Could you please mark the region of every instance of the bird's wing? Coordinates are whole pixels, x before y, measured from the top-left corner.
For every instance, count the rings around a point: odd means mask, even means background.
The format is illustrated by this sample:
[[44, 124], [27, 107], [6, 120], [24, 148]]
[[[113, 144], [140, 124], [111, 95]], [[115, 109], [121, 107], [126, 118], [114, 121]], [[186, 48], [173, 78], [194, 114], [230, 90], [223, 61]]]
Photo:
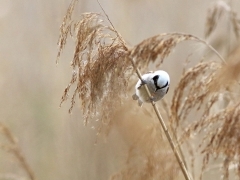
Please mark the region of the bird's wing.
[[137, 87], [137, 89], [140, 89], [143, 85], [141, 82]]
[[143, 75], [142, 74], [142, 78], [143, 82], [139, 80], [138, 84], [137, 89], [140, 89], [145, 83], [146, 85], [148, 81], [149, 81], [151, 77], [152, 76], [148, 74], [152, 74], [152, 72], [149, 72], [147, 73]]

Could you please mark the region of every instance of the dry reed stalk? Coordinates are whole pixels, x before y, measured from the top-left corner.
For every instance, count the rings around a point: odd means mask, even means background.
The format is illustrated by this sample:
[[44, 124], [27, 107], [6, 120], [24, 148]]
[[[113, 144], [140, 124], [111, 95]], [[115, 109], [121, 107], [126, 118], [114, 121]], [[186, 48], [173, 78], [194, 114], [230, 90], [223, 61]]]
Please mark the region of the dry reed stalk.
[[[176, 123], [176, 126], [178, 126], [180, 122], [184, 121], [187, 117], [189, 114], [190, 110], [195, 108], [199, 109], [203, 104], [211, 95], [209, 92], [208, 85], [211, 84], [212, 79], [214, 75], [214, 72], [221, 67], [219, 63], [215, 62], [202, 62], [184, 72], [176, 88], [175, 89], [171, 105], [171, 118], [170, 120]], [[204, 114], [204, 117], [209, 115], [209, 111]], [[210, 107], [206, 108], [209, 110]]]
[[27, 162], [26, 159], [22, 153], [20, 147], [19, 147], [16, 139], [10, 130], [2, 123], [0, 123], [0, 133], [2, 133], [6, 138], [10, 144], [11, 145], [1, 145], [0, 147], [6, 150], [7, 151], [12, 153], [19, 162], [26, 173], [31, 180], [35, 180], [36, 179], [34, 174], [33, 171], [30, 166]]
[[235, 86], [235, 84], [240, 84], [236, 82], [239, 80], [240, 74], [240, 63], [239, 59], [240, 55], [240, 47], [237, 47], [230, 55], [227, 60], [228, 64], [225, 66], [223, 66], [218, 70], [213, 78], [213, 83], [209, 85], [208, 89], [209, 87], [210, 92], [216, 92], [220, 90], [227, 90], [230, 88]]
[[[179, 151], [179, 148], [175, 143], [171, 135], [170, 134], [168, 129], [157, 107], [155, 102], [153, 101], [151, 101], [151, 103], [159, 121], [162, 127], [170, 145], [178, 162], [181, 169], [186, 180], [191, 180], [191, 179], [190, 175], [188, 171], [185, 163], [182, 156], [181, 151]], [[141, 78], [142, 76], [139, 70], [136, 66], [132, 57], [131, 59], [130, 59], [134, 68], [135, 69], [139, 79], [143, 82], [142, 78]], [[152, 96], [146, 84], [144, 84], [145, 89], [150, 99], [152, 99]]]
[[[183, 177], [181, 171], [177, 162], [175, 158], [172, 154], [172, 151], [166, 138], [162, 135], [162, 131], [159, 123], [154, 121], [149, 120], [149, 114], [145, 114], [143, 111], [137, 112], [138, 107], [136, 105], [134, 108], [134, 103], [130, 101], [127, 106], [122, 107], [116, 115], [113, 128], [117, 130], [120, 134], [126, 144], [130, 146], [127, 155], [126, 161], [123, 167], [117, 172], [112, 175], [110, 179], [114, 180], [131, 179], [140, 179], [144, 180], [149, 179], [155, 179], [176, 180]], [[129, 108], [133, 108], [137, 111], [129, 111]]]
[[[182, 139], [180, 137], [180, 142], [190, 139], [191, 132], [199, 132], [208, 125], [216, 122], [211, 113], [211, 109], [219, 100], [219, 89], [214, 93], [210, 88], [219, 69], [227, 67], [226, 62], [218, 52], [211, 46], [203, 40], [190, 34], [174, 33], [166, 33], [157, 35], [147, 39], [132, 48], [128, 47], [124, 40], [116, 30], [112, 24], [104, 10], [103, 10], [111, 26], [106, 26], [101, 19], [101, 15], [94, 13], [84, 13], [80, 21], [72, 21], [72, 11], [68, 11], [66, 16], [71, 18], [65, 18], [63, 24], [69, 24], [69, 27], [60, 32], [59, 42], [59, 51], [58, 55], [60, 55], [66, 42], [68, 35], [71, 35], [76, 44], [72, 64], [73, 71], [72, 78], [63, 95], [61, 103], [67, 100], [69, 91], [72, 86], [76, 86], [72, 96], [70, 113], [75, 103], [77, 95], [81, 101], [84, 115], [84, 121], [86, 125], [90, 120], [99, 119], [101, 123], [100, 132], [104, 126], [109, 129], [113, 118], [116, 111], [121, 104], [122, 98], [125, 98], [129, 80], [135, 71], [139, 79], [141, 79], [141, 73], [137, 67], [141, 66], [145, 70], [150, 63], [158, 63], [158, 67], [171, 52], [174, 47], [181, 42], [189, 40], [204, 44], [212, 50], [219, 58], [223, 62], [201, 62], [191, 68], [184, 71], [179, 83], [175, 89], [170, 108], [167, 108], [168, 115], [171, 123], [175, 125], [176, 131], [180, 126], [183, 131]], [[152, 103], [153, 108], [157, 116], [184, 175], [186, 179], [190, 179], [186, 166], [180, 153], [180, 149], [173, 139], [156, 106], [156, 104]], [[186, 122], [191, 125], [187, 129], [182, 126], [189, 118], [190, 112], [202, 110], [200, 120], [192, 122]], [[203, 152], [205, 156], [203, 170], [206, 165], [210, 156], [209, 149], [220, 150], [208, 143]], [[204, 138], [206, 144], [211, 136], [211, 128]], [[220, 140], [216, 135], [210, 142]], [[230, 113], [232, 111], [224, 111], [221, 115]], [[235, 75], [230, 76], [236, 81]], [[147, 86], [145, 86], [146, 90], [150, 96]], [[74, 29], [74, 34], [69, 30]], [[230, 164], [225, 162], [225, 167]], [[190, 154], [194, 154], [191, 149]], [[232, 119], [233, 117], [227, 116]]]
[[[76, 46], [74, 54], [74, 58], [71, 64], [73, 70], [72, 78], [69, 85], [66, 87], [61, 103], [67, 99], [69, 90], [72, 85], [77, 84], [72, 97], [72, 104], [69, 110], [70, 113], [75, 103], [76, 95], [82, 100], [82, 105], [85, 118], [85, 124], [87, 124], [89, 119], [94, 118], [99, 112], [99, 118], [102, 123], [109, 124], [108, 120], [112, 113], [111, 107], [117, 106], [121, 104], [122, 94], [115, 93], [120, 89], [125, 91], [128, 83], [126, 75], [129, 74], [130, 64], [125, 58], [128, 54], [124, 45], [121, 44], [118, 36], [114, 37], [113, 30], [109, 27], [103, 25], [99, 17], [101, 15], [94, 13], [85, 13], [83, 16], [83, 20], [74, 24], [76, 42]], [[64, 40], [69, 32], [67, 31], [64, 37], [60, 37], [60, 42]], [[116, 100], [114, 103], [113, 99]]]
[[232, 8], [227, 1], [220, 0], [215, 2], [209, 8], [208, 10], [206, 23], [205, 30], [205, 37], [207, 37], [211, 35], [216, 28], [218, 23], [222, 17], [227, 16], [229, 20], [230, 24], [231, 25], [227, 28], [232, 27], [234, 33], [237, 38], [239, 37], [240, 25], [240, 21], [237, 17], [237, 14]]
[[66, 40], [67, 40], [69, 34], [71, 36], [72, 31], [71, 27], [72, 29], [72, 23], [73, 23], [71, 19], [72, 19], [72, 14], [76, 5], [78, 1], [79, 0], [72, 0], [72, 1], [69, 6], [67, 10], [67, 12], [60, 27], [60, 32], [59, 39], [58, 43], [59, 49], [57, 56], [56, 62], [57, 64], [61, 55], [61, 53], [63, 49], [66, 44]]
[[[103, 122], [108, 125], [110, 124], [109, 120], [112, 114], [109, 111], [110, 107], [116, 106], [116, 102], [112, 100], [117, 98], [115, 92], [126, 88], [127, 82], [123, 83], [124, 87], [119, 87], [119, 84], [114, 83], [119, 76], [114, 76], [115, 72], [113, 71], [117, 66], [122, 57], [125, 57], [120, 67], [122, 74], [125, 74], [123, 69], [127, 69], [130, 64], [126, 63], [130, 60], [139, 78], [141, 79], [141, 75], [139, 69], [135, 67], [135, 63], [131, 57], [125, 58], [129, 55], [129, 51], [122, 38], [117, 32], [112, 24], [112, 28], [107, 27], [102, 25], [100, 20], [97, 18], [99, 15], [91, 13], [85, 14], [83, 20], [75, 24], [76, 36], [76, 47], [72, 64], [74, 71], [70, 84], [65, 90], [62, 100], [62, 102], [67, 99], [67, 94], [71, 85], [77, 81], [77, 87], [74, 92], [72, 99], [72, 104], [70, 111], [75, 103], [75, 98], [78, 92], [80, 98], [82, 101], [83, 110], [87, 114], [85, 122], [87, 123], [89, 118], [95, 116], [97, 112], [102, 112], [100, 119]], [[181, 168], [186, 179], [190, 179], [190, 177], [180, 155], [172, 138], [155, 104], [152, 102], [153, 107], [162, 126]], [[109, 34], [105, 35], [102, 31], [106, 30], [115, 32], [116, 36], [117, 37], [109, 38]], [[105, 82], [109, 79], [103, 76], [99, 77], [101, 71], [109, 75], [112, 79], [110, 82]], [[65, 42], [65, 39], [70, 31], [66, 31], [66, 34], [61, 35], [59, 42]], [[95, 110], [100, 106], [96, 106], [98, 99], [102, 100], [101, 110]], [[113, 91], [108, 92], [106, 97], [103, 96], [105, 89]], [[87, 88], [91, 88], [89, 96], [87, 94]], [[132, 55], [133, 57], [139, 53], [135, 51]], [[91, 86], [86, 87], [88, 81]], [[61, 45], [58, 55], [62, 50]], [[145, 84], [146, 91], [150, 94]], [[90, 50], [85, 52], [85, 48]], [[85, 63], [83, 57], [86, 57]], [[110, 87], [105, 86], [108, 83]], [[70, 10], [67, 14], [72, 13]], [[105, 44], [110, 41], [109, 45]], [[64, 19], [65, 21], [69, 21], [68, 19]], [[126, 68], [122, 66], [126, 64]], [[91, 72], [99, 72], [95, 74]], [[106, 15], [110, 23], [108, 16]], [[104, 44], [101, 44], [103, 40]], [[170, 49], [169, 47], [164, 49]], [[92, 53], [96, 51], [96, 54]], [[78, 77], [76, 74], [77, 70]], [[117, 87], [117, 89], [113, 89]]]
[[160, 62], [158, 62], [157, 66], [161, 65], [162, 64], [164, 59], [169, 55], [174, 47], [178, 44], [184, 41], [192, 41], [204, 44], [205, 45], [216, 54], [221, 61], [226, 64], [226, 62], [224, 58], [209, 44], [205, 41], [204, 40], [190, 34], [178, 33], [163, 33], [146, 39], [134, 47], [131, 51], [131, 55], [137, 59], [136, 63], [135, 61], [137, 67], [140, 65], [144, 67], [145, 67], [151, 62], [156, 62], [160, 57]]
[[[240, 161], [239, 140], [239, 109], [240, 105], [239, 92], [239, 83], [237, 83], [240, 74], [239, 57], [240, 52], [238, 47], [232, 54], [227, 61], [228, 63], [225, 65], [215, 62], [202, 62], [184, 72], [178, 85], [175, 90], [172, 100], [170, 115], [171, 121], [177, 121], [176, 126], [184, 126], [183, 133], [180, 138], [180, 143], [189, 140], [197, 134], [202, 137], [199, 141], [199, 148], [203, 156], [203, 164], [200, 179], [202, 178], [204, 171], [209, 163], [210, 159], [214, 160], [218, 159], [222, 160], [223, 179], [229, 179], [231, 169], [234, 169], [238, 178], [239, 176], [239, 170], [238, 165]], [[195, 116], [194, 121], [189, 122], [189, 113], [194, 110], [192, 109], [199, 110], [199, 117]], [[185, 122], [190, 125], [186, 128]]]

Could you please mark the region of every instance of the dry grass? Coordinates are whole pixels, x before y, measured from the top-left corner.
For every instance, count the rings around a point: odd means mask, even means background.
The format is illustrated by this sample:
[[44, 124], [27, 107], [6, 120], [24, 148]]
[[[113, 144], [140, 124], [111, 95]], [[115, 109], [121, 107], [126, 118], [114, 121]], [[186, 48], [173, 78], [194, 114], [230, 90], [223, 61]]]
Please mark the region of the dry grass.
[[[78, 95], [81, 100], [84, 114], [85, 114], [85, 124], [99, 112], [98, 116], [102, 121], [111, 119], [110, 110], [119, 105], [127, 89], [129, 80], [134, 72], [130, 59], [136, 59], [135, 63], [137, 67], [140, 66], [144, 69], [152, 62], [157, 62], [159, 56], [162, 60], [158, 62], [159, 66], [163, 63], [164, 58], [168, 56], [171, 51], [178, 43], [189, 40], [203, 43], [212, 49], [222, 61], [226, 62], [213, 48], [204, 41], [190, 34], [172, 33], [166, 33], [155, 36], [145, 40], [132, 48], [127, 47], [122, 38], [118, 35], [114, 29], [108, 26], [104, 25], [100, 15], [96, 13], [86, 13], [82, 15], [82, 20], [70, 24], [70, 26], [74, 26], [75, 34], [73, 38], [76, 43], [73, 61], [70, 63], [73, 69], [72, 78], [69, 84], [66, 88], [62, 97], [61, 105], [68, 97], [68, 93], [72, 85], [76, 83], [76, 87], [72, 96], [71, 105], [69, 111], [70, 113], [75, 103], [75, 100]], [[72, 34], [69, 27], [65, 32], [61, 31], [59, 39], [59, 50], [58, 54], [60, 55], [63, 49], [62, 43], [64, 45], [69, 34]], [[64, 18], [64, 24], [69, 24], [70, 19]], [[72, 13], [72, 11], [68, 11], [68, 13]], [[104, 115], [100, 113], [104, 111]]]
[[[208, 75], [202, 76], [204, 71], [201, 72], [202, 80], [194, 81], [199, 83], [200, 83], [197, 88], [202, 90], [197, 92], [191, 92], [191, 87], [188, 94], [183, 103], [180, 98], [180, 104], [178, 97], [172, 104], [176, 102], [172, 109], [176, 109], [173, 112], [173, 119], [177, 117], [177, 122], [186, 120], [189, 112], [193, 107], [202, 108], [201, 118], [195, 118], [194, 122], [187, 128], [185, 128], [185, 132], [182, 137], [185, 140], [190, 138], [194, 131], [194, 134], [202, 134], [203, 138], [199, 142], [199, 148], [204, 156], [202, 171], [204, 171], [211, 158], [215, 159], [221, 159], [223, 168], [223, 179], [229, 179], [229, 173], [235, 171], [238, 177], [239, 175], [239, 168], [237, 167], [239, 163], [239, 148], [238, 146], [240, 137], [239, 134], [239, 95], [238, 91], [239, 91], [239, 57], [238, 55], [240, 51], [236, 50], [228, 60], [228, 64], [224, 66], [209, 66], [215, 68], [208, 68]], [[184, 103], [183, 107], [179, 106]], [[191, 86], [194, 88], [195, 84]], [[213, 70], [213, 72], [209, 71], [209, 70]], [[188, 86], [187, 84], [181, 84]]]
[[237, 16], [237, 14], [232, 8], [229, 4], [230, 3], [222, 0], [220, 0], [213, 3], [212, 6], [209, 7], [207, 15], [207, 19], [205, 29], [205, 37], [207, 37], [211, 35], [213, 33], [217, 26], [220, 19], [226, 17], [230, 20], [227, 21], [230, 22], [231, 29], [232, 29], [234, 33], [237, 38], [239, 37], [239, 33], [240, 29], [239, 22], [240, 21]]
[[[111, 109], [120, 105], [123, 97], [123, 93], [115, 93], [120, 90], [125, 93], [128, 86], [128, 80], [131, 69], [130, 62], [126, 59], [128, 52], [125, 47], [121, 42], [119, 38], [115, 33], [113, 29], [103, 24], [99, 14], [95, 13], [86, 13], [82, 15], [82, 20], [73, 24], [75, 36], [76, 44], [73, 61], [71, 63], [73, 70], [72, 78], [69, 84], [66, 88], [61, 103], [67, 99], [69, 90], [76, 82], [76, 86], [72, 98], [72, 104], [69, 110], [70, 113], [75, 103], [75, 100], [77, 96], [81, 99], [83, 110], [85, 117], [85, 124], [87, 124], [89, 119], [98, 116], [99, 120], [109, 126], [109, 120], [113, 113]], [[65, 44], [66, 38], [71, 32], [69, 27], [62, 35], [62, 32], [59, 40], [60, 44]], [[63, 19], [67, 22], [62, 23], [67, 25], [71, 19]], [[59, 54], [62, 50], [62, 46], [60, 45]], [[68, 14], [72, 12], [69, 10]]]
[[[176, 88], [175, 89], [171, 104], [171, 115], [170, 120], [171, 118], [172, 123], [176, 123], [176, 127], [177, 126], [183, 122], [187, 117], [188, 116], [190, 111], [195, 108], [198, 109], [203, 105], [207, 106], [203, 109], [207, 110], [202, 114], [204, 114], [203, 118], [209, 116], [209, 111], [213, 103], [210, 103], [212, 101], [208, 99], [211, 97], [211, 99], [215, 99], [213, 95], [209, 92], [209, 90], [208, 86], [212, 83], [212, 79], [217, 69], [218, 70], [221, 66], [221, 64], [216, 62], [202, 62], [200, 63], [184, 72]], [[207, 100], [209, 103], [205, 103]]]
[[240, 47], [238, 47], [234, 50], [233, 50], [227, 60], [228, 64], [224, 66], [222, 66], [218, 71], [217, 70], [213, 80], [215, 82], [213, 83], [209, 86], [210, 91], [213, 92], [219, 91], [221, 89], [229, 90], [229, 88], [233, 88], [231, 87], [237, 88], [239, 87], [235, 87], [238, 84], [237, 80], [239, 81], [239, 76], [240, 64], [239, 60], [240, 52]]
[[5, 139], [7, 140], [8, 144], [0, 144], [0, 148], [14, 155], [14, 156], [17, 160], [19, 164], [20, 162], [20, 166], [26, 173], [26, 175], [30, 178], [28, 179], [34, 180], [36, 179], [32, 169], [31, 168], [27, 162], [27, 161], [22, 152], [18, 144], [16, 139], [12, 133], [9, 128], [8, 128], [2, 123], [0, 123], [0, 134], [4, 135]]
[[[164, 107], [166, 111], [166, 116], [170, 121], [170, 127], [176, 132], [172, 132], [177, 140], [181, 143], [189, 144], [193, 137], [198, 138], [199, 146], [194, 146], [195, 150], [189, 149], [189, 154], [194, 155], [194, 151], [200, 151], [203, 155], [203, 165], [201, 171], [203, 173], [208, 164], [210, 158], [216, 159], [221, 158], [222, 172], [224, 178], [229, 179], [230, 165], [236, 165], [237, 176], [240, 177], [239, 158], [240, 154], [238, 145], [240, 137], [238, 132], [239, 126], [239, 100], [237, 90], [238, 90], [239, 64], [238, 56], [226, 62], [209, 44], [199, 38], [189, 34], [175, 33], [167, 33], [154, 36], [145, 40], [133, 47], [127, 46], [124, 40], [114, 28], [110, 25], [106, 25], [102, 16], [96, 13], [86, 13], [82, 15], [81, 20], [72, 20], [72, 11], [76, 1], [73, 1], [63, 21], [60, 33], [58, 59], [70, 34], [76, 44], [75, 46], [74, 57], [71, 64], [73, 71], [71, 80], [64, 92], [62, 99], [61, 104], [68, 99], [68, 94], [72, 86], [75, 86], [74, 92], [71, 98], [71, 102], [70, 113], [74, 106], [77, 96], [81, 101], [85, 124], [94, 120], [100, 120], [100, 132], [104, 126], [109, 130], [116, 116], [116, 112], [123, 103], [127, 96], [127, 89], [131, 81], [132, 76], [136, 67], [141, 67], [144, 72], [151, 62], [159, 68], [166, 57], [170, 54], [174, 47], [181, 42], [190, 40], [198, 43], [202, 43], [209, 47], [218, 57], [221, 61], [204, 61], [200, 60], [196, 65], [184, 71], [174, 91], [170, 105], [164, 102]], [[154, 125], [139, 136], [139, 140], [129, 149], [129, 154], [125, 167], [118, 173], [112, 176], [112, 179], [140, 179], [163, 178], [162, 174], [169, 173], [169, 179], [175, 179], [172, 175], [179, 171], [175, 165], [172, 156], [163, 158], [166, 154], [163, 152], [158, 151], [165, 142], [158, 144], [162, 132]], [[205, 35], [208, 36], [213, 32], [217, 25], [218, 20], [224, 13], [228, 13], [233, 27], [234, 33], [238, 38], [239, 28], [239, 22], [235, 12], [231, 10], [230, 6], [221, 0], [213, 8], [209, 10]], [[192, 161], [187, 163], [194, 169], [194, 157], [192, 157]], [[163, 163], [166, 169], [158, 169]], [[199, 114], [192, 119], [194, 113]], [[201, 136], [195, 137], [196, 132]], [[141, 165], [135, 164], [144, 161]], [[151, 138], [151, 133], [156, 133]], [[225, 103], [221, 102], [227, 98]]]
[[[177, 179], [182, 178], [182, 174], [180, 171], [179, 166], [171, 150], [166, 138], [164, 138], [161, 128], [158, 122], [153, 121], [149, 121], [149, 117], [151, 117], [151, 113], [155, 113], [149, 109], [144, 109], [144, 111], [139, 111], [137, 106], [134, 107], [135, 102], [128, 102], [128, 105], [123, 106], [116, 114], [116, 118], [113, 119], [113, 128], [117, 130], [120, 133], [124, 140], [129, 146], [128, 152], [126, 155], [126, 159], [121, 167], [118, 172], [114, 173], [111, 177], [112, 180], [129, 179], [135, 180], [142, 179], [160, 179], [173, 180]], [[129, 109], [133, 109], [130, 112]]]

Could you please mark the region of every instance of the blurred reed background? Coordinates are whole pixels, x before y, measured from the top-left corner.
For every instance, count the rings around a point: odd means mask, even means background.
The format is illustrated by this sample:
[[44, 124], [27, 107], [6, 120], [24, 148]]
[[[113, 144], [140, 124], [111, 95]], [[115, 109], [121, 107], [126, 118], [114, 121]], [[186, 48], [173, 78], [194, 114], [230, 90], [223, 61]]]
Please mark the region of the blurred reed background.
[[[64, 180], [68, 179], [75, 180], [103, 180], [111, 178], [118, 178], [116, 174], [119, 170], [124, 169], [129, 150], [132, 145], [144, 132], [148, 133], [152, 129], [153, 120], [141, 112], [138, 118], [120, 113], [132, 108], [127, 106], [125, 110], [121, 110], [107, 137], [100, 136], [96, 144], [97, 135], [92, 122], [85, 128], [83, 124], [80, 102], [75, 106], [72, 113], [68, 114], [70, 102], [64, 103], [60, 109], [59, 106], [64, 89], [69, 82], [71, 77], [70, 61], [73, 57], [74, 43], [68, 45], [61, 57], [60, 63], [56, 65], [57, 47], [60, 26], [71, 0], [36, 1], [26, 0], [17, 1], [0, 0], [0, 54], [1, 64], [0, 68], [1, 118], [0, 122], [9, 128], [16, 138], [22, 153], [33, 172], [36, 180]], [[183, 32], [204, 38], [204, 33], [208, 7], [215, 1], [205, 0], [182, 0], [178, 1], [160, 0], [100, 0], [101, 3], [115, 27], [129, 45], [134, 45], [151, 36], [166, 32]], [[183, 65], [189, 54], [193, 60], [198, 60], [203, 56], [204, 48], [190, 43], [184, 43], [175, 49], [163, 64], [162, 68], [170, 73], [171, 79], [171, 86], [175, 87], [182, 70]], [[29, 179], [21, 164], [9, 148], [11, 144], [3, 133], [0, 136], [0, 180]], [[227, 25], [223, 23], [209, 39], [215, 45], [216, 49], [226, 57], [227, 52], [223, 51], [220, 44], [226, 41]], [[83, 12], [102, 12], [96, 0], [80, 0], [73, 15], [77, 17]], [[235, 11], [239, 11], [240, 1], [231, 1]], [[174, 88], [170, 88], [170, 93], [165, 97], [166, 101], [172, 96]], [[235, 48], [234, 37], [231, 37], [231, 48]], [[128, 99], [131, 103], [132, 88], [128, 95]], [[176, 179], [184, 179], [176, 172]], [[137, 106], [132, 109], [140, 111]], [[164, 179], [175, 179], [169, 176]], [[146, 143], [143, 138], [142, 147]]]

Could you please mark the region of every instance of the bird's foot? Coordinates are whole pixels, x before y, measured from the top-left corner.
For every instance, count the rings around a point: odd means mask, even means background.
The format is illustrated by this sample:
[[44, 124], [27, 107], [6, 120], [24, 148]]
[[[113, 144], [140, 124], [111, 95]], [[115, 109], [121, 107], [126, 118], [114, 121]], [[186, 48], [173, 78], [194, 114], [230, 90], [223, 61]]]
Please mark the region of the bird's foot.
[[140, 98], [135, 94], [133, 94], [132, 97], [133, 100], [138, 100]]
[[155, 100], [152, 95], [150, 98], [149, 96], [149, 100], [151, 103], [155, 103]]
[[139, 89], [146, 84], [148, 83], [144, 80], [141, 80], [141, 83], [139, 87], [137, 88]]
[[138, 105], [141, 107], [143, 103], [141, 100], [138, 100]]

